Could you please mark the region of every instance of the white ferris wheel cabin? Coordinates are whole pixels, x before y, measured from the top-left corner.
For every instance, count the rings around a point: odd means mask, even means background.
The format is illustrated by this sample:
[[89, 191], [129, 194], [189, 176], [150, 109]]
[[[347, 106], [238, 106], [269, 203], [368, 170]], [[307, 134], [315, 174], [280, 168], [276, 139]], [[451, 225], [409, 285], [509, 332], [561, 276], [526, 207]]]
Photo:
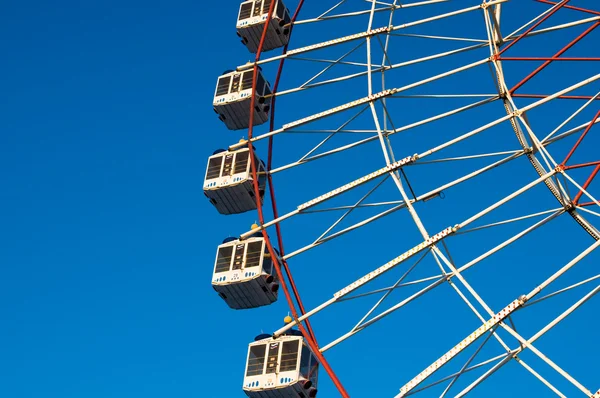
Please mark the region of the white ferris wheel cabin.
[[[224, 122], [228, 129], [232, 130], [247, 129], [250, 125], [250, 107], [253, 94], [252, 88], [254, 71], [252, 68], [244, 71], [225, 71], [218, 79], [213, 102], [213, 110], [217, 113], [220, 120]], [[256, 80], [256, 89], [254, 93], [253, 126], [260, 125], [266, 122], [269, 118], [271, 89], [269, 84], [264, 77], [260, 68], [258, 68]]]
[[[203, 188], [205, 195], [222, 215], [237, 214], [257, 209], [257, 201], [253, 187], [250, 153], [248, 148], [243, 148], [234, 151], [218, 150], [209, 158]], [[265, 167], [262, 161], [255, 154], [255, 159], [261, 204], [263, 199], [266, 180]]]
[[[256, 53], [263, 33], [264, 27], [267, 22], [269, 10], [272, 0], [253, 0], [242, 2], [240, 5], [236, 28], [241, 41], [248, 49], [252, 53]], [[281, 1], [276, 1], [271, 19], [269, 20], [262, 51], [267, 51], [285, 46], [289, 40], [290, 29], [289, 26], [291, 19], [288, 10]]]
[[289, 330], [288, 334], [275, 338], [269, 335], [260, 335], [256, 337], [255, 341], [249, 345], [243, 388], [247, 396], [254, 398], [314, 398], [317, 394], [318, 370], [318, 362], [302, 336], [297, 330]]
[[277, 300], [279, 285], [276, 274], [273, 269], [273, 263], [261, 233], [242, 241], [235, 238], [228, 238], [218, 247], [213, 274], [212, 285], [222, 299], [233, 309], [246, 309], [269, 305]]

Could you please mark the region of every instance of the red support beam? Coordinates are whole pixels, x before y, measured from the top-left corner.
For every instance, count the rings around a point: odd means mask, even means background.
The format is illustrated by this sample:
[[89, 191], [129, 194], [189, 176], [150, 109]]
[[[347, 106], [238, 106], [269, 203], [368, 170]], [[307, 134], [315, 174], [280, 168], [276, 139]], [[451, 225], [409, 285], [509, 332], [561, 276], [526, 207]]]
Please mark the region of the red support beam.
[[518, 42], [524, 37], [549, 18], [560, 9], [566, 5], [570, 0], [563, 0], [551, 11], [534, 24], [510, 43], [495, 56], [498, 57]]
[[593, 166], [600, 165], [600, 161], [591, 161], [593, 162], [589, 162], [578, 164], [576, 164], [568, 166], [563, 166], [563, 170], [569, 170], [583, 168]]
[[[561, 164], [566, 170], [567, 168], [566, 164], [571, 157], [579, 146], [594, 124], [600, 115], [600, 111], [598, 111], [592, 119], [575, 144], [565, 158]], [[573, 167], [568, 167], [571, 168], [575, 168]]]
[[587, 126], [569, 152], [560, 166], [564, 170], [576, 169], [594, 166], [596, 166], [582, 187], [573, 199], [573, 202], [576, 206], [584, 192], [583, 191], [587, 189], [594, 179], [600, 170], [600, 161], [596, 161], [578, 164], [570, 165], [567, 166], [566, 163], [568, 162], [579, 147], [586, 136], [589, 132], [596, 121], [600, 116], [600, 111], [598, 111]]
[[[600, 15], [600, 11], [591, 10], [573, 6], [567, 5], [565, 5], [564, 8], [569, 9], [575, 10], [579, 11], [596, 15]], [[538, 2], [547, 4], [551, 5], [555, 5], [559, 3], [546, 0], [535, 0]]]
[[505, 61], [600, 61], [600, 57], [502, 57], [498, 60]]
[[[554, 54], [552, 58], [555, 58], [560, 56], [595, 29], [596, 27], [600, 26], [600, 20], [591, 26], [574, 39], [555, 54]], [[510, 94], [512, 94], [519, 88], [548, 66], [553, 61], [551, 60], [546, 61], [526, 77], [518, 83], [510, 90]]]
[[[555, 98], [560, 99], [565, 99], [588, 100], [592, 100], [590, 99], [600, 100], [600, 96], [596, 97], [592, 96], [570, 95], [562, 95]], [[511, 95], [514, 98], [545, 98], [549, 96], [550, 95], [538, 94], [523, 94], [515, 93]]]
[[592, 172], [582, 187], [582, 190], [580, 190], [573, 200], [573, 202], [576, 206], [583, 193], [583, 191], [587, 189], [596, 176], [600, 170], [600, 164], [598, 164]]

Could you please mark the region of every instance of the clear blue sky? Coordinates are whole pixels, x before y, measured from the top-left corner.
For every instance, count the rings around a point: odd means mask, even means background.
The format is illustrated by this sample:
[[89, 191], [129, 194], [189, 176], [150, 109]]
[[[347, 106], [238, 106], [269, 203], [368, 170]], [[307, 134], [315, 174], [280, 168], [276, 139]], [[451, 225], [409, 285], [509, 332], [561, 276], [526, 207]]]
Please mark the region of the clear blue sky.
[[[256, 334], [276, 329], [287, 312], [283, 299], [270, 307], [249, 311], [230, 311], [209, 286], [215, 250], [223, 237], [243, 233], [256, 218], [251, 214], [223, 218], [204, 199], [201, 188], [207, 156], [215, 149], [235, 142], [246, 133], [227, 131], [210, 109], [216, 76], [251, 59], [233, 31], [238, 2], [169, 2], [127, 1], [3, 2], [0, 18], [0, 340], [0, 397], [14, 398], [242, 397], [241, 385], [247, 344]], [[353, 395], [363, 397], [390, 395], [420, 370], [477, 327], [477, 321], [449, 288], [442, 294], [423, 300], [423, 307], [413, 306], [327, 354]], [[418, 241], [416, 229], [404, 211], [370, 229], [332, 243], [292, 262], [309, 307], [316, 306], [353, 279], [394, 257]], [[562, 251], [532, 253], [531, 249], [564, 231], [562, 223], [493, 262], [499, 266], [515, 266], [504, 273], [489, 270], [473, 276], [474, 280], [512, 280], [516, 287], [502, 297], [498, 282], [488, 286], [476, 283], [497, 310], [547, 276], [543, 263], [554, 269], [592, 241], [566, 220], [576, 233], [564, 237], [559, 243], [576, 248], [563, 255]], [[381, 166], [382, 159], [348, 170], [357, 153], [331, 160], [329, 174], [316, 166], [277, 176], [282, 211], [291, 210], [302, 201]], [[599, 327], [590, 310], [575, 323], [583, 335], [567, 349], [559, 346], [564, 336], [574, 337], [573, 329], [563, 328], [539, 345], [564, 363], [591, 388], [600, 388], [592, 359], [600, 351], [591, 331]], [[485, 205], [486, 190], [494, 190], [498, 181], [518, 180], [506, 193], [533, 175], [519, 179], [519, 166], [461, 192], [452, 209], [433, 206], [427, 221], [434, 232]], [[549, 391], [514, 363], [484, 391], [487, 396], [551, 396]], [[301, 106], [282, 101], [280, 123], [364, 95], [364, 86], [348, 85], [326, 98], [315, 95]], [[351, 315], [349, 327], [361, 317], [352, 309], [339, 309], [315, 323], [325, 343], [344, 331], [336, 322]], [[329, 218], [305, 223], [292, 223], [285, 227], [288, 252], [311, 239], [303, 234], [307, 225], [321, 231]], [[297, 37], [298, 43], [310, 43], [339, 35], [308, 30]], [[429, 146], [409, 139], [399, 142], [398, 158]], [[495, 108], [472, 119], [473, 127], [503, 115], [499, 103]], [[562, 45], [549, 42], [527, 50], [538, 53], [519, 54], [547, 56]], [[336, 394], [324, 371], [321, 375], [320, 397], [332, 397]], [[573, 82], [566, 80], [556, 86], [532, 82], [532, 91], [552, 90]], [[456, 242], [457, 249], [485, 245], [488, 234], [469, 243]], [[596, 63], [574, 73], [579, 80], [598, 71]], [[412, 70], [407, 82], [436, 72], [432, 69]], [[420, 105], [408, 104], [402, 116], [420, 115]], [[307, 0], [307, 16], [326, 8]], [[520, 387], [506, 395], [499, 391], [508, 381]], [[542, 209], [523, 202], [519, 214]], [[526, 12], [541, 12], [545, 6], [527, 3]], [[340, 31], [359, 32], [363, 25], [340, 27]], [[339, 260], [335, 256], [351, 247], [360, 248]], [[576, 51], [591, 54], [593, 40]], [[479, 92], [493, 92], [489, 79]], [[465, 27], [441, 24], [442, 30], [454, 26], [458, 35]], [[294, 148], [289, 137], [279, 147]], [[519, 284], [519, 272], [532, 278]], [[515, 259], [526, 259], [528, 267], [518, 266]], [[474, 252], [470, 252], [456, 260], [469, 260]], [[530, 354], [526, 355], [533, 365], [540, 363]], [[426, 50], [414, 44], [415, 54]], [[458, 1], [442, 9], [456, 9]], [[595, 274], [588, 269], [579, 278]], [[530, 115], [543, 123], [543, 115]], [[558, 69], [550, 78], [561, 76]]]

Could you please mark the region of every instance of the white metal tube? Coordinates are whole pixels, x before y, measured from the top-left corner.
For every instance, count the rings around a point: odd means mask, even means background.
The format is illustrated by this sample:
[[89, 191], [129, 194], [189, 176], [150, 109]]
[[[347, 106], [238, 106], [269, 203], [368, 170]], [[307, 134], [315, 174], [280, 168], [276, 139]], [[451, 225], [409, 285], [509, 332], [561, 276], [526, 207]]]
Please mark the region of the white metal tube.
[[[418, 389], [415, 389], [404, 395], [406, 396], [410, 396], [425, 390], [434, 386], [442, 383], [453, 378], [461, 372], [457, 372], [442, 378], [425, 386]], [[494, 357], [481, 362], [477, 364], [467, 368], [463, 373], [463, 374], [473, 370], [477, 369], [490, 363], [506, 357], [506, 356], [510, 354], [501, 354]]]
[[526, 295], [527, 301], [534, 297], [538, 294], [545, 288], [566, 272], [575, 265], [582, 259], [592, 252], [600, 246], [600, 240], [596, 241], [577, 256], [556, 272], [537, 287], [530, 292]]
[[421, 296], [432, 289], [438, 286], [445, 281], [445, 278], [440, 278], [440, 279], [417, 292], [407, 298], [394, 306], [373, 318], [367, 322], [361, 325], [360, 328], [350, 331], [324, 346], [320, 349], [321, 353], [326, 351], [364, 329], [394, 311], [409, 303], [415, 299]]
[[554, 170], [540, 177], [516, 191], [501, 200], [481, 211], [459, 224], [459, 228], [462, 228], [466, 226], [494, 210], [499, 207], [530, 189], [536, 185], [550, 177], [556, 173]]
[[297, 325], [298, 323], [303, 321], [313, 315], [319, 312], [336, 302], [336, 298], [334, 297], [325, 302], [311, 310], [307, 312], [303, 315], [298, 317], [298, 321], [294, 320], [285, 326], [279, 329], [275, 332], [273, 334], [274, 337], [278, 337], [286, 331]]

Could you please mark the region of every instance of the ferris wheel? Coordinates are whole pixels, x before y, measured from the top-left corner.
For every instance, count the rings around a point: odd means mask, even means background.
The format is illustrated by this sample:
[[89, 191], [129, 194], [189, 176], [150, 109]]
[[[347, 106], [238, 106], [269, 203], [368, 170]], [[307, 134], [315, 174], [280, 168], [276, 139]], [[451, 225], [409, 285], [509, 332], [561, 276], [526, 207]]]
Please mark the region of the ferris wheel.
[[600, 373], [594, 359], [599, 353], [597, 316], [600, 285], [600, 204], [599, 199], [600, 123], [600, 9], [596, 1], [546, 0], [299, 1], [265, 0], [243, 1], [236, 11], [241, 65], [225, 71], [218, 79], [212, 105], [225, 130], [241, 131], [223, 135], [224, 147], [209, 156], [203, 188], [206, 197], [227, 223], [252, 225], [218, 244], [211, 285], [224, 302], [222, 310], [254, 311], [283, 301], [290, 310], [284, 325], [268, 334], [250, 335], [241, 389], [250, 397], [315, 397], [325, 384], [342, 396], [521, 396], [600, 397]]

